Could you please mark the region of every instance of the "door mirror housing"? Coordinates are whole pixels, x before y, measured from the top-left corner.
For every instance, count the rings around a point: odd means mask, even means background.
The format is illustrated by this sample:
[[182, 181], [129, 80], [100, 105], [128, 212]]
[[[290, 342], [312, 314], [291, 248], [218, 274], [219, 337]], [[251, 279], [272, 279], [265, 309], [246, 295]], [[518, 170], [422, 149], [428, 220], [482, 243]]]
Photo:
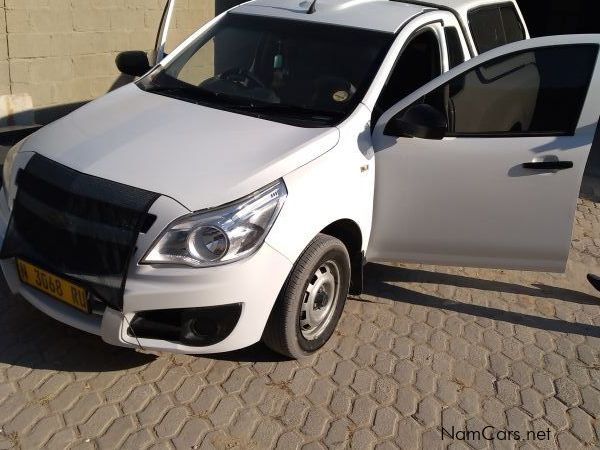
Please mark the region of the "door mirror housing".
[[416, 138], [440, 140], [444, 138], [448, 129], [447, 116], [435, 108], [427, 104], [416, 104], [411, 106], [407, 109], [395, 115], [386, 125], [384, 132], [385, 135], [399, 137], [403, 136]]
[[151, 68], [147, 53], [143, 51], [126, 51], [118, 54], [115, 61], [117, 67], [122, 74], [139, 77], [148, 72]]

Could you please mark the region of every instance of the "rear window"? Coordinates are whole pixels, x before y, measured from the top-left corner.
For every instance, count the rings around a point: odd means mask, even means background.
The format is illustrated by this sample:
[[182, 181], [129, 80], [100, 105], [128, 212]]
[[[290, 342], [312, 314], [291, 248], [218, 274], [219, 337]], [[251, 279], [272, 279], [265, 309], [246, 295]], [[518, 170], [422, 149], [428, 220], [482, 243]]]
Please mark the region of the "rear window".
[[483, 7], [471, 10], [468, 15], [469, 23], [471, 31], [478, 53], [482, 53], [503, 45], [513, 42], [525, 39], [525, 34], [524, 29], [517, 12], [513, 4], [503, 4]]

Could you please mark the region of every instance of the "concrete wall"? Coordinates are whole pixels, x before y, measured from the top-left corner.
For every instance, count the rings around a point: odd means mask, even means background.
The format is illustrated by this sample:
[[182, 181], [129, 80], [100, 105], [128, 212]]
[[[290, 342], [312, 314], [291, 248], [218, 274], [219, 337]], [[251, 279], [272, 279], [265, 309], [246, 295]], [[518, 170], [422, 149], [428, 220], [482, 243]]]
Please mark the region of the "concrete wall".
[[[84, 102], [97, 97], [130, 80], [119, 75], [114, 63], [115, 57], [120, 51], [132, 49], [151, 50], [154, 45], [156, 34], [166, 0], [0, 0], [0, 97], [0, 124], [7, 124], [7, 114], [13, 112], [12, 122], [23, 120], [17, 111], [33, 107], [36, 111], [35, 120], [44, 123]], [[208, 20], [215, 16], [215, 0], [178, 0], [173, 26], [174, 30], [166, 47], [172, 48]]]
[[6, 20], [4, 8], [5, 8], [5, 0], [0, 0], [0, 74], [0, 95], [9, 93], [10, 89], [9, 83], [8, 62], [8, 53], [6, 29]]

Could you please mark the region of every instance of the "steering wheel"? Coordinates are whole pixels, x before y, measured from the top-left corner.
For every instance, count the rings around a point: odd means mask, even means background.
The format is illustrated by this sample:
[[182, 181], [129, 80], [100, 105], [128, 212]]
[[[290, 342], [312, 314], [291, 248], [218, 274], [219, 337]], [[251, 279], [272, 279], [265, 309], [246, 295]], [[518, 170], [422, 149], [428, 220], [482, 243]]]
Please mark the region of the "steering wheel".
[[[263, 82], [259, 79], [247, 69], [239, 68], [233, 68], [226, 71], [217, 76], [219, 79], [229, 81], [233, 83], [247, 88], [254, 87], [262, 88], [266, 88]], [[252, 84], [252, 86], [248, 82], [249, 80]]]

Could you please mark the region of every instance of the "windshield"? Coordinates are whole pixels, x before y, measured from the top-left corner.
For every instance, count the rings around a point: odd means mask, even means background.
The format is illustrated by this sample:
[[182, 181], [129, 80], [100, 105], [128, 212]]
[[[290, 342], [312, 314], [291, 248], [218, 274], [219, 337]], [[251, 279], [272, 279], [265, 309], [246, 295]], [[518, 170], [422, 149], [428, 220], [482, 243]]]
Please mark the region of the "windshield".
[[340, 122], [350, 114], [361, 100], [393, 40], [392, 34], [331, 25], [229, 13], [206, 34], [187, 48], [164, 68], [159, 68], [137, 84], [148, 91], [206, 105], [272, 120], [303, 126], [332, 126]]

